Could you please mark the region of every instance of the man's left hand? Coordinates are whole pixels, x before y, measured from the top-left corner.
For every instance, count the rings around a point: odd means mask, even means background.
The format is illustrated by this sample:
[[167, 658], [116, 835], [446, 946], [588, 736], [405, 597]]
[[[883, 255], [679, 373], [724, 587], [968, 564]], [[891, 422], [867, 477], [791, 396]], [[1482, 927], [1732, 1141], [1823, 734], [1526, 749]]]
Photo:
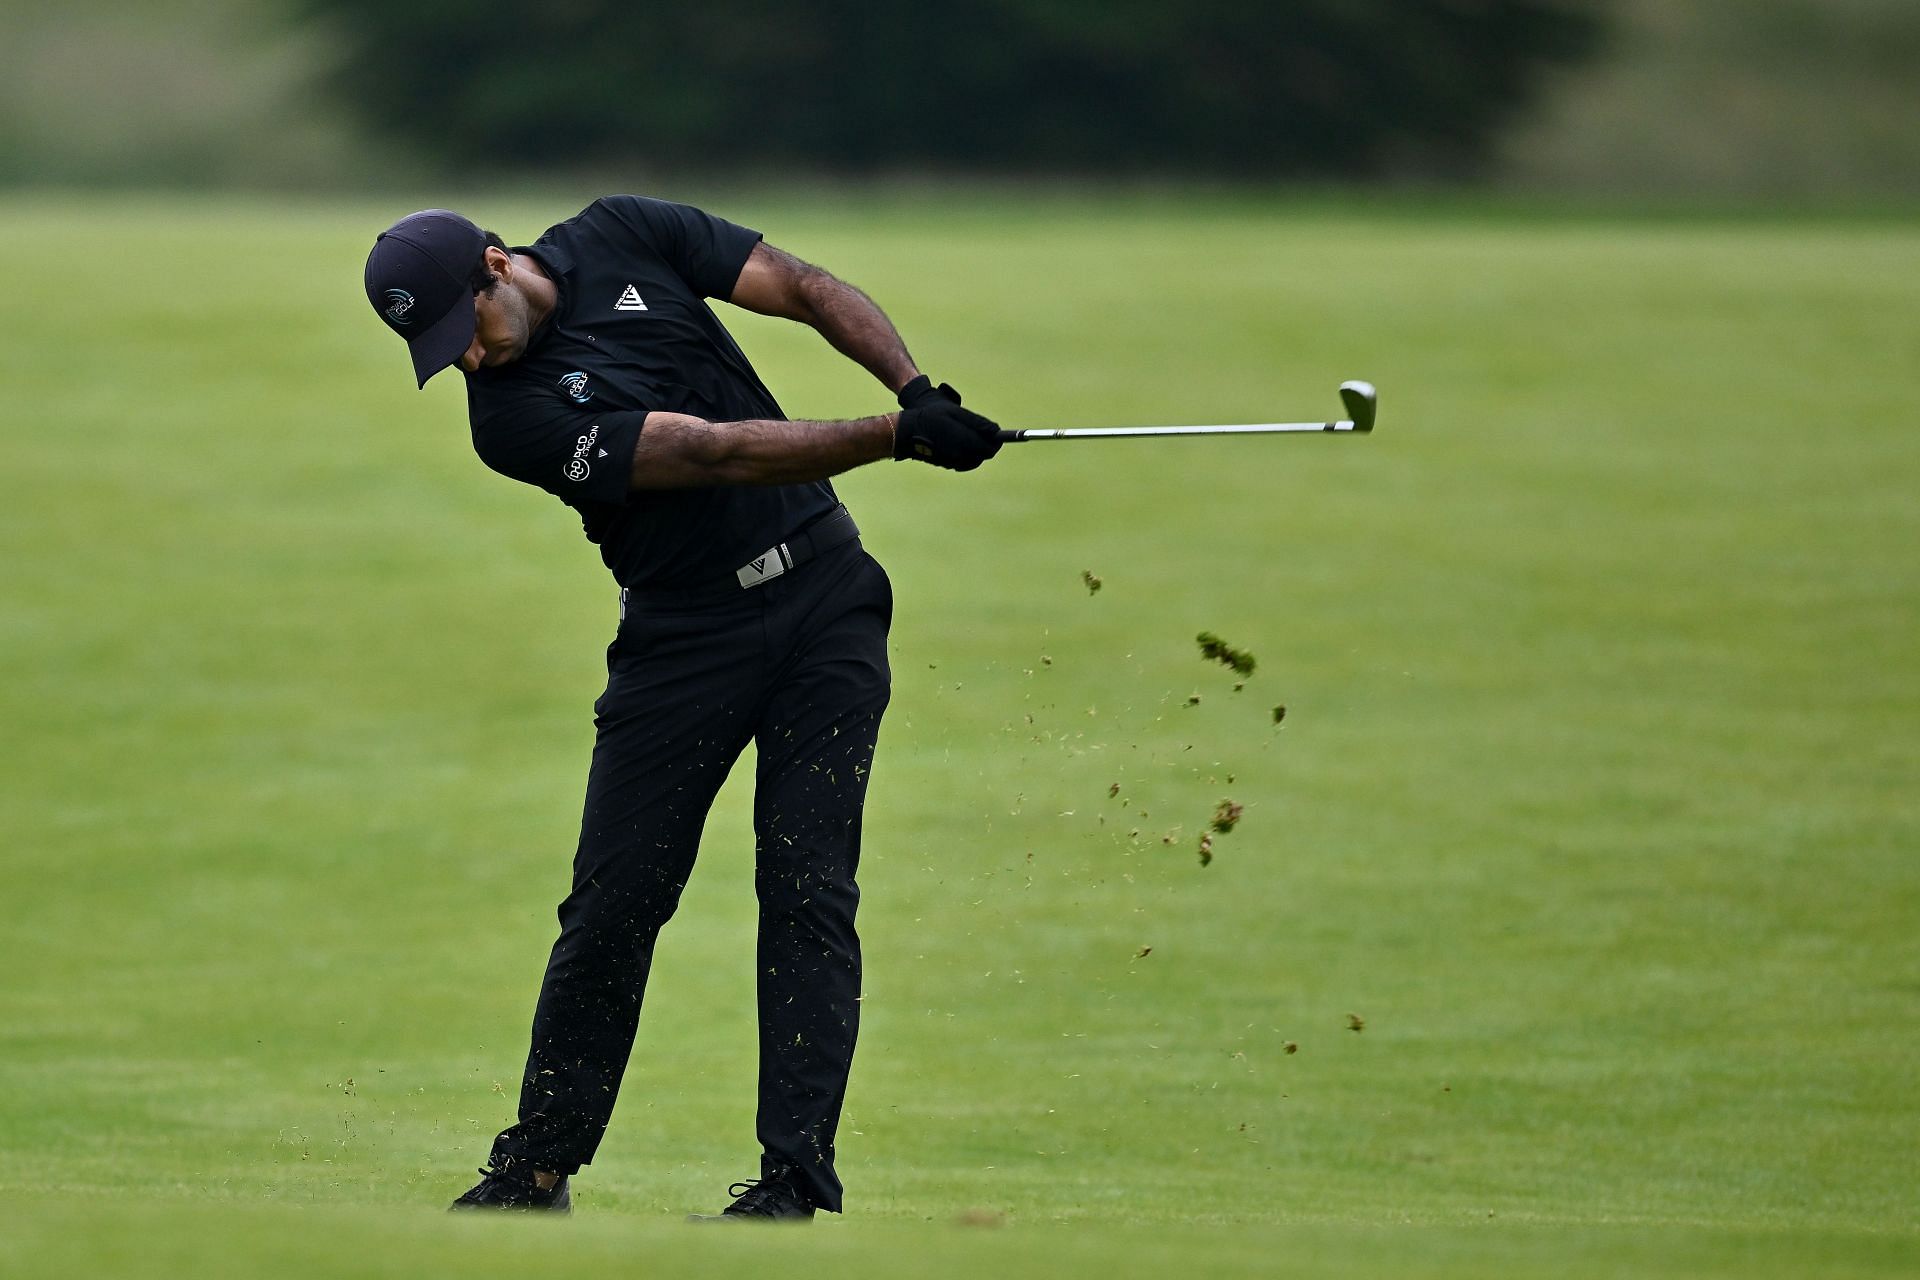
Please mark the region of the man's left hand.
[[920, 374], [901, 388], [897, 394], [897, 400], [903, 410], [919, 409], [943, 402], [959, 406], [962, 402], [960, 394], [948, 384], [934, 385], [926, 374]]

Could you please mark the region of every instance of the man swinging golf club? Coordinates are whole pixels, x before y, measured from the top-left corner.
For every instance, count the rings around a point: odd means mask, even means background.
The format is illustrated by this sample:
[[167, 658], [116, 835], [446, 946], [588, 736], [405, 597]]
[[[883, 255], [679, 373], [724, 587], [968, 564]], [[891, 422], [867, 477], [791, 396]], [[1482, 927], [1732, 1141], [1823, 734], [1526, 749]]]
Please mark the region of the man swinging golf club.
[[[613, 195], [514, 250], [457, 213], [434, 209], [405, 217], [378, 237], [365, 267], [366, 296], [386, 325], [407, 340], [419, 385], [454, 363], [465, 372], [473, 447], [489, 468], [552, 493], [575, 511], [620, 588], [621, 620], [610, 649], [572, 879], [535, 1012], [516, 1123], [497, 1136], [482, 1178], [453, 1207], [569, 1211], [569, 1176], [591, 1161], [608, 1122], [634, 1038], [656, 936], [678, 904], [714, 794], [750, 738], [759, 750], [755, 794], [760, 1178], [736, 1187], [721, 1219], [804, 1218], [843, 1207], [834, 1143], [856, 1037], [862, 973], [855, 918], [862, 809], [878, 730], [889, 696], [890, 586], [828, 478], [881, 458], [911, 459], [958, 471], [973, 470], [1000, 450], [998, 428], [920, 373], [886, 314], [861, 291], [763, 241], [757, 233], [683, 204]], [[897, 395], [902, 411], [842, 421], [790, 421], [707, 304], [711, 299], [808, 324]]]

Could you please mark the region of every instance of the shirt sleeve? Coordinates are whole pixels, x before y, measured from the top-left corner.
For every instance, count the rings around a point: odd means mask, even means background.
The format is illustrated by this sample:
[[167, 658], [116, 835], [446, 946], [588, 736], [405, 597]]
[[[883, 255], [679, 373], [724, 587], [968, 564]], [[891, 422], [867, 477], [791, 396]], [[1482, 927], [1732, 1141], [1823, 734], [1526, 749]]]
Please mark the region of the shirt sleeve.
[[751, 252], [763, 237], [760, 233], [687, 205], [640, 196], [613, 196], [602, 202], [643, 240], [650, 244], [697, 294], [727, 301]]
[[471, 426], [475, 451], [486, 465], [501, 474], [546, 490], [573, 507], [592, 502], [619, 504], [629, 497], [635, 449], [647, 413], [639, 411], [586, 412], [557, 405], [530, 404], [496, 411]]

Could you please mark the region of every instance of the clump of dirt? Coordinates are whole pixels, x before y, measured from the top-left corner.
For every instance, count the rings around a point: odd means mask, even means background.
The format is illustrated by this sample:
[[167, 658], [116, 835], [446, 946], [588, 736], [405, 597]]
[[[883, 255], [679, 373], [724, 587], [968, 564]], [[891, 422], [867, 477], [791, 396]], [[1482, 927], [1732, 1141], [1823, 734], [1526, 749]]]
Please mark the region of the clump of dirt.
[[[1213, 858], [1214, 835], [1231, 832], [1242, 817], [1243, 806], [1224, 798], [1216, 808], [1210, 820], [1208, 829], [1203, 831], [1199, 838], [1197, 851], [1200, 864], [1204, 867], [1210, 865]], [[1172, 832], [1168, 834], [1167, 843], [1171, 843]]]
[[1274, 706], [1272, 710], [1272, 721], [1275, 726], [1280, 725], [1285, 719], [1287, 712], [1287, 707], [1283, 704]]
[[1116, 781], [1111, 784], [1108, 791], [1109, 798], [1114, 798], [1119, 796], [1121, 789], [1121, 784]]
[[1093, 574], [1091, 570], [1083, 570], [1081, 578], [1088, 591], [1089, 595], [1097, 594], [1103, 586], [1103, 579]]
[[1348, 1013], [1347, 1018], [1347, 1029], [1356, 1033], [1362, 1032], [1365, 1027], [1365, 1019], [1356, 1013]]
[[1258, 663], [1250, 652], [1234, 648], [1214, 633], [1203, 631], [1198, 634], [1197, 639], [1203, 659], [1221, 663], [1243, 677], [1252, 675]]
[[1154, 948], [1150, 944], [1139, 949], [1135, 958], [1144, 958], [1152, 954]]
[[1288, 1055], [1296, 1054], [1299, 1050], [1299, 1046], [1297, 1042], [1289, 1040], [1283, 1043], [1282, 1048], [1283, 1052]]
[[1242, 817], [1244, 806], [1233, 802], [1229, 799], [1223, 799], [1217, 806], [1211, 819], [1212, 831], [1224, 834], [1232, 831]]

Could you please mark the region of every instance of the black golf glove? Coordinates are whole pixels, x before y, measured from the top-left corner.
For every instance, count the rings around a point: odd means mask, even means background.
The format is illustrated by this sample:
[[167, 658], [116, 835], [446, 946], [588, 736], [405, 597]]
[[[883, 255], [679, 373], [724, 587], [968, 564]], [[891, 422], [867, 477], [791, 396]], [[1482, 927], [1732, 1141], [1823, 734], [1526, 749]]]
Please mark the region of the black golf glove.
[[914, 459], [956, 471], [971, 471], [997, 454], [1001, 446], [997, 424], [960, 406], [957, 395], [944, 385], [898, 415], [893, 454], [896, 460]]
[[907, 410], [925, 407], [930, 404], [948, 402], [957, 405], [962, 403], [959, 393], [948, 384], [942, 384], [936, 387], [927, 375], [921, 373], [898, 391], [897, 398], [902, 409]]

